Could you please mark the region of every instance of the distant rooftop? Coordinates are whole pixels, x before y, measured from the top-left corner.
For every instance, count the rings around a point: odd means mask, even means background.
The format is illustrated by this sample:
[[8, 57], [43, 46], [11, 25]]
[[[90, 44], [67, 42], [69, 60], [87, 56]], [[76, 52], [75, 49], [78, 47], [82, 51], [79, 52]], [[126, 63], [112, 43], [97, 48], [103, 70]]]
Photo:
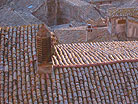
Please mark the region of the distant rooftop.
[[138, 8], [125, 7], [123, 8], [112, 8], [114, 9], [111, 8], [108, 12], [108, 16], [111, 17], [125, 16], [137, 16], [138, 14]]
[[129, 7], [130, 9], [130, 7], [133, 8], [138, 8], [138, 0], [130, 0], [130, 1], [125, 3], [125, 4], [120, 7], [123, 8]]
[[138, 23], [138, 16], [128, 16], [128, 20], [134, 21]]
[[4, 6], [4, 7], [0, 9], [0, 17], [1, 15], [0, 22], [0, 26], [18, 26], [22, 25], [37, 24], [41, 24], [42, 22], [35, 17], [30, 13], [19, 11], [17, 11], [7, 6]]
[[18, 0], [16, 1], [12, 0], [14, 1], [10, 2], [9, 6], [12, 8], [13, 8], [17, 11], [31, 12], [35, 11], [38, 7], [39, 9], [39, 5], [40, 7], [43, 3], [44, 5], [44, 0]]

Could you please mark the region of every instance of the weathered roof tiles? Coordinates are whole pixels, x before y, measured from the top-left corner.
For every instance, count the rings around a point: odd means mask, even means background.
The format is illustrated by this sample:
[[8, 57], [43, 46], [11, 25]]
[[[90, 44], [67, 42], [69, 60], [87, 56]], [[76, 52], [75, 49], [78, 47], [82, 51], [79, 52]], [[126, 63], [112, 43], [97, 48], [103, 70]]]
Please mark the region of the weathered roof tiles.
[[87, 43], [81, 43], [77, 44], [77, 43], [68, 44], [58, 45], [55, 47], [56, 53], [56, 54], [57, 55], [53, 56], [53, 60], [55, 65], [77, 65], [90, 64], [106, 62], [109, 62], [123, 60], [134, 59], [138, 58], [138, 42], [136, 41], [117, 42], [115, 42], [115, 41], [113, 42], [105, 42]]
[[[51, 74], [40, 74], [42, 75], [36, 73], [37, 66], [36, 53], [36, 33], [38, 26], [34, 26], [31, 32], [27, 32], [30, 31], [23, 28], [25, 27], [17, 27], [14, 33], [9, 31], [2, 31], [6, 35], [2, 35], [1, 40], [1, 48], [0, 52], [1, 54], [0, 58], [1, 58], [0, 62], [3, 66], [7, 66], [0, 71], [0, 103], [3, 104], [7, 103], [10, 104], [54, 104], [58, 103], [63, 104], [105, 104], [109, 103], [122, 104], [126, 103], [137, 104], [138, 102], [138, 61], [129, 61], [131, 59], [137, 59], [138, 55], [138, 42], [136, 41], [113, 42], [85, 43], [71, 44], [67, 44], [59, 45], [55, 46], [56, 51], [53, 61], [54, 66], [57, 65], [61, 65], [61, 67], [55, 67]], [[120, 60], [121, 63], [116, 62], [112, 63], [95, 65], [93, 66], [71, 67], [73, 65], [82, 65], [92, 63], [109, 62], [116, 60]], [[21, 34], [16, 34], [20, 29], [18, 28], [22, 28]], [[70, 65], [67, 67], [62, 67], [62, 66]], [[129, 60], [126, 62], [121, 60]]]

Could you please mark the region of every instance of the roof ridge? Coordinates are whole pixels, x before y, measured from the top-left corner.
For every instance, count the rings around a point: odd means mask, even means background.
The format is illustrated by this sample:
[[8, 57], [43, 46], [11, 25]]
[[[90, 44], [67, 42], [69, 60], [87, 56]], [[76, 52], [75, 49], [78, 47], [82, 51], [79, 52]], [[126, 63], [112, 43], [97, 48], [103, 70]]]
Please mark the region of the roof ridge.
[[78, 64], [74, 65], [53, 65], [53, 69], [58, 68], [69, 68], [67, 67], [74, 68], [87, 67], [97, 66], [104, 65], [109, 65], [117, 63], [121, 63], [130, 62], [138, 62], [138, 58], [134, 59], [128, 59], [118, 60], [105, 62], [101, 62], [89, 64], [80, 64], [76, 65]]

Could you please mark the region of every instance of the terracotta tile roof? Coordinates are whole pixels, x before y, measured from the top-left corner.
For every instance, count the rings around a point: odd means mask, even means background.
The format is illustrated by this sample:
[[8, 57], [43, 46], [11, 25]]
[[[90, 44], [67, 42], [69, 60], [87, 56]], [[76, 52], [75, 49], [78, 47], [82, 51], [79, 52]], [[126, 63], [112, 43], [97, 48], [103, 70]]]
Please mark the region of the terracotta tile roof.
[[1, 15], [0, 20], [0, 27], [7, 26], [19, 26], [33, 24], [41, 24], [43, 23], [30, 13], [27, 12], [17, 11], [7, 6], [2, 7], [4, 8], [0, 8], [0, 17]]
[[[0, 63], [4, 68], [0, 72], [0, 103], [5, 104], [38, 104], [53, 104], [57, 103], [64, 104], [93, 104], [100, 103], [104, 104], [111, 103], [134, 103], [134, 104], [138, 103], [138, 69], [138, 61], [132, 61], [116, 63], [111, 63], [104, 65], [100, 65], [81, 67], [57, 67], [53, 70], [52, 74], [42, 74], [40, 75], [36, 73], [37, 66], [36, 57], [36, 44], [35, 40], [36, 32], [39, 26], [35, 24], [31, 31], [26, 31], [28, 26], [24, 27], [19, 27], [15, 28], [6, 28], [10, 30], [8, 31], [2, 29], [2, 33], [6, 34], [1, 36], [1, 49], [0, 53], [1, 53], [0, 57], [1, 59]], [[60, 64], [65, 63], [62, 59], [66, 58], [67, 63], [90, 63], [89, 60], [91, 63], [98, 62], [102, 62], [106, 60], [108, 61], [115, 60], [119, 60], [126, 59], [128, 60], [133, 59], [137, 59], [138, 50], [138, 42], [134, 41], [130, 42], [112, 42], [90, 43], [68, 44], [58, 45], [54, 48], [57, 50], [54, 62], [55, 65], [56, 59]], [[80, 57], [75, 53], [79, 50], [78, 54]], [[96, 58], [92, 60], [87, 58]], [[90, 53], [92, 57], [89, 57]], [[117, 58], [111, 58], [115, 56]], [[101, 51], [103, 51], [103, 56], [102, 54]], [[22, 31], [20, 32], [20, 28]], [[97, 59], [98, 57], [100, 61]], [[78, 60], [79, 62], [75, 61]]]
[[108, 12], [108, 16], [111, 17], [125, 16], [137, 16], [138, 14], [138, 8], [129, 7], [125, 7], [123, 8], [119, 8], [109, 9]]
[[138, 58], [138, 42], [136, 41], [129, 41], [119, 42], [115, 41], [113, 42], [105, 42], [87, 43], [76, 43], [68, 44], [58, 45], [55, 47], [56, 53], [56, 54], [53, 58], [55, 66], [56, 65], [77, 65], [90, 64], [106, 62], [110, 62], [114, 61], [125, 60]]

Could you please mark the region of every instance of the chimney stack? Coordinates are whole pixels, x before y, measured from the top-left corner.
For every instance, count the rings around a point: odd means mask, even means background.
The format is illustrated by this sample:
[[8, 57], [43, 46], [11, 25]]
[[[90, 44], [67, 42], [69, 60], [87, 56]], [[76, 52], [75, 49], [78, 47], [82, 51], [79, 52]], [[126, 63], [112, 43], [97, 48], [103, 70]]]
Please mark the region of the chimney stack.
[[51, 60], [52, 62], [51, 56], [52, 58], [51, 47], [51, 33], [47, 27], [43, 24], [40, 28], [37, 34], [36, 39], [37, 54], [38, 62], [38, 73], [51, 73], [52, 68], [52, 64]]

